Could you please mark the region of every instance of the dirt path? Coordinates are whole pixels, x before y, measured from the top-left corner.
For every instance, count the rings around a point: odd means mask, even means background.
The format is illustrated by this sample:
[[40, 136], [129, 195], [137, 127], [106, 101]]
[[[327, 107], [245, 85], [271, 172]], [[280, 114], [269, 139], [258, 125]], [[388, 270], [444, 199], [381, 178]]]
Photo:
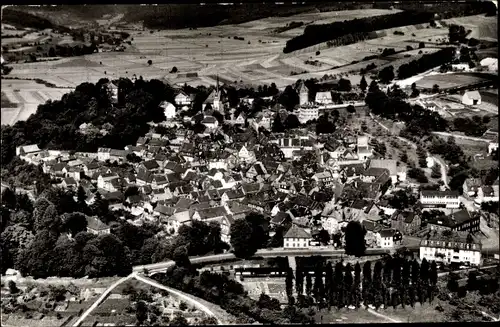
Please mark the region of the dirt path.
[[366, 311], [376, 316], [387, 320], [394, 323], [402, 323], [402, 321], [391, 318], [374, 310], [370, 308], [369, 307]]

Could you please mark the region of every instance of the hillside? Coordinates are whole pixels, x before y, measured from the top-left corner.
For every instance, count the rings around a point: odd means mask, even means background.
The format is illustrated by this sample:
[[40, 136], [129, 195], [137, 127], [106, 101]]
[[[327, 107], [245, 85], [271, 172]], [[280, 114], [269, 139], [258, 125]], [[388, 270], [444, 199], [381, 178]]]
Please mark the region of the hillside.
[[207, 4], [202, 6], [195, 4], [169, 4], [153, 6], [121, 5], [69, 5], [34, 7], [24, 6], [15, 6], [15, 11], [33, 15], [43, 19], [40, 21], [49, 21], [54, 24], [69, 26], [78, 26], [92, 24], [104, 17], [108, 17], [120, 15], [121, 19], [113, 23], [132, 23], [143, 22], [145, 27], [155, 29], [171, 29], [214, 26], [222, 24], [237, 24], [273, 16], [289, 16], [307, 12], [317, 11], [322, 12], [336, 10], [343, 10], [373, 7], [369, 4], [361, 4], [353, 2], [340, 2], [342, 3], [318, 4], [310, 4], [302, 5], [298, 4], [282, 5], [250, 3], [223, 6], [214, 4]]
[[14, 27], [19, 29], [28, 28], [32, 28], [41, 30], [46, 29], [56, 29], [62, 31], [66, 31], [69, 29], [59, 25], [51, 21], [40, 16], [17, 10], [17, 6], [16, 9], [7, 8], [2, 10], [2, 24], [8, 24]]

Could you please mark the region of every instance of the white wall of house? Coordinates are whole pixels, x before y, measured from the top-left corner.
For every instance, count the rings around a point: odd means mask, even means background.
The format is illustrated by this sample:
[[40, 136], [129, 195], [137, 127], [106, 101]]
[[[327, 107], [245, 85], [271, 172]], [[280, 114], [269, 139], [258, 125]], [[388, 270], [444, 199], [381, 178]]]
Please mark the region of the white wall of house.
[[460, 201], [459, 197], [427, 197], [421, 196], [420, 199], [421, 203], [426, 206], [433, 207], [431, 206], [445, 205], [447, 209], [448, 208], [452, 208], [457, 209], [460, 207]]
[[284, 238], [284, 247], [287, 248], [300, 248], [305, 249], [309, 247], [309, 243], [310, 239], [308, 238]]
[[434, 260], [438, 262], [453, 263], [468, 262], [473, 265], [479, 265], [481, 260], [481, 252], [477, 250], [469, 250], [459, 249], [458, 252], [453, 249], [449, 248], [421, 246], [420, 249], [420, 258], [422, 261], [425, 257], [427, 261]]

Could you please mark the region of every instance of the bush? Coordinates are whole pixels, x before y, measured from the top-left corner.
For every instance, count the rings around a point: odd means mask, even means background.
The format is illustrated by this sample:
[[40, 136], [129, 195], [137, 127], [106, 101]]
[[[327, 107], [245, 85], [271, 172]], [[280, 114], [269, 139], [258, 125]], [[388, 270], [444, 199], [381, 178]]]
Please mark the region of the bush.
[[320, 51], [316, 51], [316, 54], [317, 56], [320, 55]]

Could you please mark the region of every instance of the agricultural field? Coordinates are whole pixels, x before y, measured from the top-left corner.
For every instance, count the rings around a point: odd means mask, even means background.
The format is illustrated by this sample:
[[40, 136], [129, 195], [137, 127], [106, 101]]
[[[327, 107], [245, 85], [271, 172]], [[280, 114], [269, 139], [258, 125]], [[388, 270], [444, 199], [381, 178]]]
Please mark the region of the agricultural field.
[[418, 88], [432, 88], [434, 84], [438, 84], [441, 90], [459, 87], [463, 87], [468, 85], [480, 83], [488, 80], [486, 74], [484, 78], [478, 74], [456, 73], [449, 73], [445, 74], [430, 74], [417, 81], [416, 84]]
[[66, 93], [70, 92], [73, 89], [63, 88], [51, 88], [30, 80], [20, 80], [2, 79], [1, 87], [2, 85], [1, 120], [2, 124], [13, 124], [19, 120], [26, 120], [32, 113], [36, 112], [38, 105], [44, 103], [48, 100], [58, 100]]

